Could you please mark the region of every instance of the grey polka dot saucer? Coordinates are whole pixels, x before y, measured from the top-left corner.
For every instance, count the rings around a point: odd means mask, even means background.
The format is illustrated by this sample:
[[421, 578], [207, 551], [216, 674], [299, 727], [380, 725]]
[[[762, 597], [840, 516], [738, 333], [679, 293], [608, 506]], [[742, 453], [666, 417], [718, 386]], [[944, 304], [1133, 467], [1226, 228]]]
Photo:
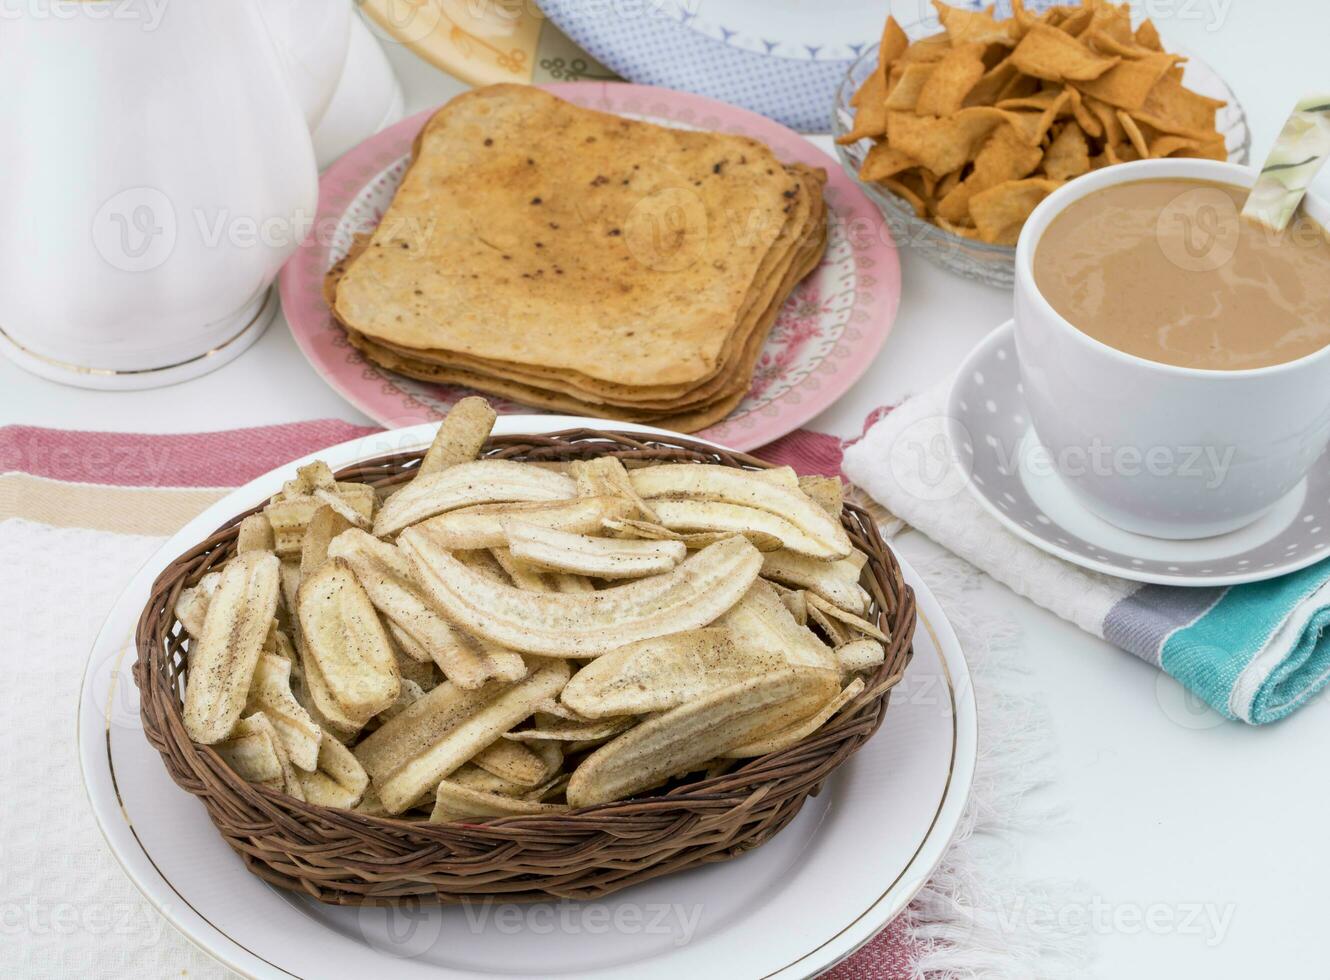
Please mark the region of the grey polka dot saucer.
[[1330, 465], [1322, 459], [1302, 482], [1258, 520], [1234, 532], [1200, 540], [1166, 540], [1133, 533], [1110, 524], [1084, 508], [1060, 478], [1030, 425], [1023, 398], [1011, 320], [977, 344], [961, 367], [948, 398], [948, 437], [970, 489], [984, 508], [1016, 535], [1045, 551], [1080, 566], [1129, 580], [1183, 586], [1217, 586], [1264, 580], [1288, 573], [1330, 556]]

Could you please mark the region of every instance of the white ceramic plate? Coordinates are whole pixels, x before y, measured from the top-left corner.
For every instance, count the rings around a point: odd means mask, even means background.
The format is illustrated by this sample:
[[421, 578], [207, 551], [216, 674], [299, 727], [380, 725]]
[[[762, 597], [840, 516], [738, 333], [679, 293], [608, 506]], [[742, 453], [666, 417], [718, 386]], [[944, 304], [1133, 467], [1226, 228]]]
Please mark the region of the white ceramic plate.
[[[595, 902], [432, 908], [403, 913], [328, 907], [272, 888], [247, 872], [214, 830], [201, 804], [172, 783], [158, 754], [144, 738], [131, 668], [135, 657], [131, 635], [154, 578], [170, 560], [238, 512], [269, 496], [305, 462], [321, 457], [336, 469], [373, 456], [424, 447], [436, 427], [428, 424], [370, 436], [331, 448], [260, 477], [218, 502], [181, 530], [140, 571], [118, 601], [92, 650], [80, 697], [78, 731], [81, 766], [93, 810], [112, 850], [136, 886], [173, 925], [198, 946], [241, 974], [258, 977], [355, 978], [386, 976], [442, 980], [494, 973], [514, 977], [609, 977], [630, 969], [635, 980], [718, 977], [800, 977], [814, 975], [857, 949], [894, 917], [925, 882], [951, 840], [968, 794], [976, 755], [976, 715], [968, 671], [955, 635], [927, 587], [903, 561], [906, 578], [916, 591], [920, 616], [913, 662], [894, 696], [883, 727], [777, 837], [740, 859], [658, 879]], [[501, 416], [496, 433], [547, 432], [606, 422], [557, 416]], [[620, 423], [619, 430], [654, 431]]]
[[1023, 398], [1012, 321], [1008, 321], [979, 343], [961, 365], [949, 397], [947, 412], [948, 441], [972, 492], [986, 510], [1021, 538], [1049, 553], [1086, 568], [1134, 581], [1183, 586], [1224, 586], [1264, 580], [1291, 572], [1330, 556], [1330, 459], [1320, 459], [1306, 478], [1255, 522], [1230, 533], [1196, 540], [1166, 540], [1123, 530], [1091, 513], [1075, 497], [1055, 471], [1051, 457], [1031, 429]]

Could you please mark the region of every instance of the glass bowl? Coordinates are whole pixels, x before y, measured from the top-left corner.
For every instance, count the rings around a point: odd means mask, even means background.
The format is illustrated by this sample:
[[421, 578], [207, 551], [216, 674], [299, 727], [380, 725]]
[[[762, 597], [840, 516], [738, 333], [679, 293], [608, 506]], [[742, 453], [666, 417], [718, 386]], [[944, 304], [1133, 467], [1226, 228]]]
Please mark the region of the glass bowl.
[[[1010, 288], [1014, 279], [1014, 247], [984, 243], [955, 234], [918, 217], [911, 205], [882, 185], [859, 180], [858, 173], [873, 142], [867, 138], [848, 145], [836, 144], [836, 151], [844, 169], [855, 180], [881, 212], [898, 248], [915, 250], [925, 258], [954, 273], [995, 286]], [[1165, 49], [1185, 55], [1184, 83], [1195, 91], [1227, 102], [1216, 114], [1216, 128], [1225, 136], [1229, 162], [1245, 164], [1250, 153], [1250, 134], [1244, 111], [1231, 90], [1217, 74], [1195, 56], [1165, 41]], [[837, 90], [831, 128], [837, 139], [852, 129], [854, 111], [849, 99], [877, 65], [877, 44], [867, 48], [853, 64]], [[935, 19], [904, 27], [911, 41], [942, 29]]]

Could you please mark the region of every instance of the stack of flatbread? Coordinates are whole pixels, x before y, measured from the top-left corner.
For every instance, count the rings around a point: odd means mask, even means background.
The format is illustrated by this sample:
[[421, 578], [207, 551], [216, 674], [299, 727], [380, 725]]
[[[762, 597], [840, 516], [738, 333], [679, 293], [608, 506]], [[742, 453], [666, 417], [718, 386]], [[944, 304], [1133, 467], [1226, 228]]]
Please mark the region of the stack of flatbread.
[[761, 142], [735, 135], [672, 129], [578, 107], [529, 86], [499, 85], [468, 92], [439, 109], [417, 137], [410, 166], [385, 216], [328, 274], [324, 289], [335, 317], [365, 356], [388, 369], [422, 380], [462, 385], [554, 411], [646, 422], [681, 431], [697, 431], [726, 417], [742, 400], [769, 329], [793, 287], [819, 264], [826, 245], [825, 172], [780, 162]]

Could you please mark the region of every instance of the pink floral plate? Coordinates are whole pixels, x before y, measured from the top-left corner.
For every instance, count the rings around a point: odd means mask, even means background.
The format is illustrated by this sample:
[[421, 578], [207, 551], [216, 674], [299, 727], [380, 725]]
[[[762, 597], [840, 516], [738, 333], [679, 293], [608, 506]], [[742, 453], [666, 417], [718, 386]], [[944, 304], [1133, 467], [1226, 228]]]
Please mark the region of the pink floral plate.
[[[896, 249], [877, 209], [834, 161], [799, 134], [759, 115], [697, 95], [623, 83], [577, 82], [544, 85], [545, 90], [580, 105], [674, 126], [732, 132], [763, 140], [782, 160], [823, 167], [828, 173], [829, 243], [822, 265], [796, 288], [783, 307], [759, 359], [749, 392], [733, 414], [697, 435], [742, 451], [761, 446], [794, 430], [831, 405], [864, 373], [882, 346], [893, 324], [900, 296], [900, 272]], [[409, 379], [372, 364], [350, 345], [322, 298], [322, 281], [328, 268], [345, 255], [355, 234], [372, 229], [383, 215], [406, 169], [412, 141], [432, 112], [412, 116], [365, 141], [330, 167], [320, 181], [319, 207], [312, 233], [280, 273], [280, 291], [284, 312], [295, 340], [316, 371], [347, 400], [381, 424], [392, 428], [436, 419], [470, 390]], [[490, 397], [502, 413], [531, 412], [529, 407]]]

